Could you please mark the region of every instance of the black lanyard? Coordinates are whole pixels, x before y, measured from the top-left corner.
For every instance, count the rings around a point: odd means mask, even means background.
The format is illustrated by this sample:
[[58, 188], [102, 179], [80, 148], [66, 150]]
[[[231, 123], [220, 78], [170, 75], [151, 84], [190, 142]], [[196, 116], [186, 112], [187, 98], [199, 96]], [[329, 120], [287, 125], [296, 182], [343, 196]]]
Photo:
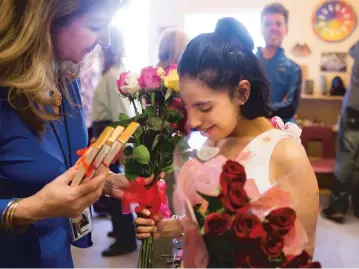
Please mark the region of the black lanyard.
[[62, 103], [60, 107], [60, 113], [64, 115], [64, 120], [66, 133], [69, 157], [69, 160], [67, 157], [65, 153], [64, 148], [60, 140], [60, 138], [58, 133], [54, 125], [50, 120], [50, 123], [51, 127], [55, 135], [60, 148], [67, 168], [69, 170], [72, 165], [71, 144], [70, 139], [69, 132], [68, 128], [67, 119], [65, 112], [64, 104]]

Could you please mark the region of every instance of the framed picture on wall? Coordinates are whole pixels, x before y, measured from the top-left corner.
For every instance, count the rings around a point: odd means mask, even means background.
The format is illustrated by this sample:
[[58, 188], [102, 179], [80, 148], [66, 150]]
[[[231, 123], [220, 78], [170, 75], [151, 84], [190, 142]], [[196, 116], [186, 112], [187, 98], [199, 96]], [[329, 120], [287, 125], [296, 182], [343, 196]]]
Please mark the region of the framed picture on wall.
[[325, 52], [327, 53], [322, 53], [321, 58], [321, 71], [328, 72], [347, 72], [347, 58], [348, 54], [347, 53], [335, 52]]

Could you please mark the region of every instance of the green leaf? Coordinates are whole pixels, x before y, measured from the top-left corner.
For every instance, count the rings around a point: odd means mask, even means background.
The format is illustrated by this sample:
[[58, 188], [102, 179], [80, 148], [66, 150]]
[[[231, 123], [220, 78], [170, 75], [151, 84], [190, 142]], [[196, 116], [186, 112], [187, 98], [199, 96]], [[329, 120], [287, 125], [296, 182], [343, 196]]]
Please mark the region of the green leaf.
[[160, 137], [160, 135], [157, 135], [154, 140], [152, 146], [152, 150], [154, 150], [154, 149], [157, 145], [159, 141]]
[[143, 127], [141, 126], [139, 126], [135, 132], [134, 135], [137, 137], [135, 138], [139, 138], [142, 134], [143, 136], [144, 130], [143, 132]]
[[173, 154], [163, 154], [165, 155], [161, 158], [163, 159], [161, 160], [164, 167], [168, 166], [172, 166], [173, 164]]
[[147, 119], [147, 117], [145, 113], [140, 113], [142, 114], [139, 114], [135, 116], [132, 118], [131, 119], [132, 121], [136, 121], [137, 122], [142, 119]]
[[128, 126], [131, 122], [131, 120], [122, 120], [114, 122], [108, 125], [111, 127], [116, 128], [118, 126], [122, 126], [126, 128], [128, 127]]
[[124, 113], [120, 113], [119, 117], [119, 121], [115, 122], [109, 125], [112, 127], [122, 126], [126, 128], [131, 122], [131, 120], [128, 115]]
[[285, 258], [285, 254], [282, 252], [280, 256], [281, 257], [275, 258], [269, 257], [269, 259], [267, 259], [271, 262], [281, 264]]
[[119, 121], [128, 120], [130, 120], [130, 118], [127, 114], [123, 113], [120, 113], [119, 117]]
[[127, 156], [132, 156], [133, 154], [133, 147], [131, 146], [127, 146], [124, 150], [124, 151], [125, 156], [129, 157]]
[[170, 126], [167, 126], [165, 129], [165, 133], [168, 138], [171, 138], [173, 134], [173, 132], [174, 134], [176, 130]]
[[131, 174], [125, 173], [126, 178], [130, 180], [131, 181], [133, 181], [139, 176], [135, 174]]
[[173, 155], [175, 147], [174, 142], [173, 144], [173, 139], [171, 138], [172, 139], [167, 139], [163, 141], [163, 145], [162, 152], [171, 154], [172, 155]]
[[207, 212], [209, 213], [216, 212], [223, 208], [223, 207], [220, 201], [219, 197], [214, 197], [206, 195], [198, 191], [197, 192], [198, 194], [208, 202], [208, 207]]
[[167, 174], [169, 174], [173, 172], [174, 170], [174, 168], [172, 164], [170, 165], [169, 165], [161, 169], [162, 171], [163, 172]]
[[[162, 120], [160, 117], [151, 117], [153, 118], [149, 118], [147, 122], [148, 127], [152, 130], [156, 131], [160, 131], [162, 128], [163, 121]], [[164, 127], [167, 127], [169, 123], [168, 122], [164, 122]]]
[[146, 123], [147, 119], [147, 114], [145, 113], [141, 113], [130, 119], [132, 121], [138, 122], [139, 124], [144, 125]]
[[147, 165], [142, 164], [132, 158], [131, 158], [127, 160], [125, 166], [125, 171], [126, 177], [127, 177], [132, 180], [133, 179], [140, 176], [146, 177], [150, 176], [149, 170], [149, 166]]
[[173, 90], [171, 89], [167, 89], [165, 97], [165, 100], [167, 100], [171, 97]]
[[181, 121], [184, 117], [180, 111], [176, 109], [171, 109], [171, 110], [167, 112], [167, 116], [166, 120], [171, 123], [177, 123]]
[[155, 110], [153, 106], [149, 106], [146, 108], [147, 116], [148, 118], [152, 118], [154, 114]]
[[195, 216], [199, 225], [199, 227], [203, 227], [204, 226], [205, 218], [206, 217], [204, 213], [200, 211], [201, 204], [197, 204], [193, 207], [195, 215]]
[[218, 213], [222, 214], [226, 212], [226, 209], [222, 207], [222, 209], [221, 207], [218, 211], [217, 209], [217, 213]]
[[135, 148], [134, 147], [133, 156], [134, 160], [138, 161], [139, 163], [147, 165], [149, 163], [150, 159], [150, 153], [146, 147], [142, 145], [140, 145]]

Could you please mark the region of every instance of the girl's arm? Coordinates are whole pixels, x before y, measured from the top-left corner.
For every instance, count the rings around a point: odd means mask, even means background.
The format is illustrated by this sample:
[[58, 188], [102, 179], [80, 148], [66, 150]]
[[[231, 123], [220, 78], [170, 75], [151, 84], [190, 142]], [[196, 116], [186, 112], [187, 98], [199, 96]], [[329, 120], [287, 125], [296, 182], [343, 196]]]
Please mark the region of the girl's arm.
[[284, 139], [277, 144], [274, 150], [271, 161], [271, 178], [274, 178], [278, 183], [279, 188], [290, 193], [291, 199], [293, 204], [293, 208], [296, 212], [298, 217], [304, 228], [308, 237], [308, 242], [305, 246], [305, 250], [312, 256], [314, 252], [316, 231], [319, 206], [319, 193], [317, 180], [306, 153], [304, 147], [288, 139]]

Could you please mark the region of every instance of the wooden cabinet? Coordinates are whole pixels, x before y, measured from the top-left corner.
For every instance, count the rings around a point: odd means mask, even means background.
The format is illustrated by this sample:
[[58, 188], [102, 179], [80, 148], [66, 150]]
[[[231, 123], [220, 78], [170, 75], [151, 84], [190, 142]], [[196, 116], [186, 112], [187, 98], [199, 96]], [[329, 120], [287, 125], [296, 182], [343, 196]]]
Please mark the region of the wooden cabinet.
[[313, 121], [318, 121], [322, 122], [327, 125], [333, 126], [334, 130], [337, 124], [341, 109], [343, 97], [341, 96], [332, 96], [310, 95], [303, 95], [300, 102], [297, 114], [297, 117], [301, 119], [307, 119]]

